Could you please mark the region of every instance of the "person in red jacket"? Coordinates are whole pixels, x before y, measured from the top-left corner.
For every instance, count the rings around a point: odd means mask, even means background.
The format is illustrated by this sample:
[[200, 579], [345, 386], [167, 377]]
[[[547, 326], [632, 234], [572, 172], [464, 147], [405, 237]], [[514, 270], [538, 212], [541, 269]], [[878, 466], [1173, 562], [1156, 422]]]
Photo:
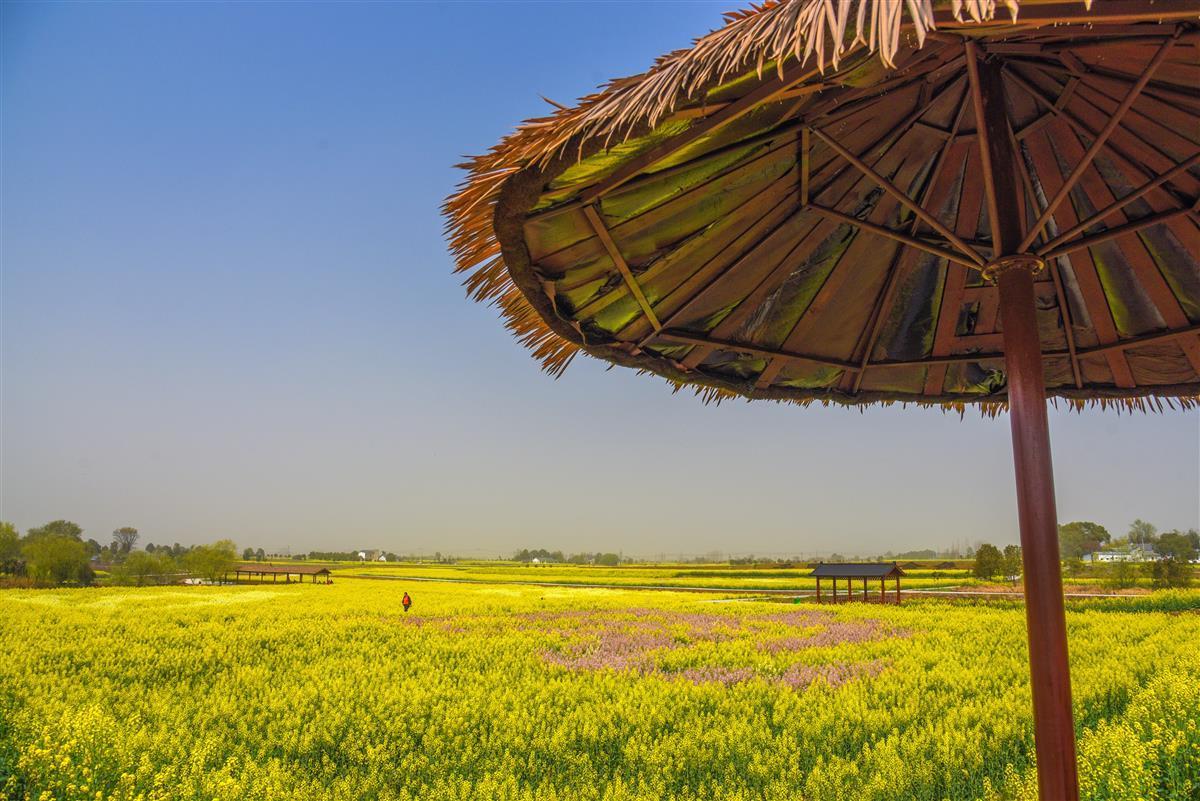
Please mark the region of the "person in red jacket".
[[402, 604], [406, 613], [408, 612], [412, 604], [412, 600], [409, 594], [405, 592], [402, 599]]

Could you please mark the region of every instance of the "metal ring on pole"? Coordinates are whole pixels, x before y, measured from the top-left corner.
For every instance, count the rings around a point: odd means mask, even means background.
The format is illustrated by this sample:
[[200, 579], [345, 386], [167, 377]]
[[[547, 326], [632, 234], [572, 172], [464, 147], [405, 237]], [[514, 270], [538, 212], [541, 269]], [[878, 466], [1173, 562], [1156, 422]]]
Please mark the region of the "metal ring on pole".
[[996, 283], [999, 275], [1013, 269], [1025, 269], [1035, 276], [1043, 271], [1046, 267], [1046, 260], [1034, 254], [1025, 253], [999, 257], [986, 264], [981, 271], [983, 279], [991, 283]]

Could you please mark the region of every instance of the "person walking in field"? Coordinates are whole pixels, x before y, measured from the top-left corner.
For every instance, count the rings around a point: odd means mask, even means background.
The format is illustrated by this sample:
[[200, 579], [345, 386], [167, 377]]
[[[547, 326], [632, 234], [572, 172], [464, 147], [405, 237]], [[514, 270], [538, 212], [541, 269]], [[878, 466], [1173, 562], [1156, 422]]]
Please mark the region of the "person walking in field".
[[412, 600], [408, 592], [405, 592], [402, 599], [402, 604], [405, 612], [408, 612], [412, 604]]

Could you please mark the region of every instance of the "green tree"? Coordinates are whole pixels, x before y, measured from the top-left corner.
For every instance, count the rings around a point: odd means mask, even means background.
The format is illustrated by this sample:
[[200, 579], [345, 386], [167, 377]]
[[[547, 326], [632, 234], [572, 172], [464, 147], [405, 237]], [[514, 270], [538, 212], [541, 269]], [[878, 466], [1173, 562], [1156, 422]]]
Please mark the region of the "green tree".
[[1175, 559], [1185, 563], [1196, 559], [1200, 548], [1200, 534], [1193, 530], [1186, 533], [1175, 530], [1162, 533], [1156, 545], [1156, 549], [1162, 556]]
[[1102, 546], [1111, 541], [1111, 534], [1101, 525], [1093, 522], [1083, 521], [1077, 521], [1058, 526], [1061, 555], [1064, 559], [1079, 558], [1085, 554], [1100, 550]]
[[30, 529], [27, 533], [26, 542], [47, 537], [62, 537], [81, 541], [82, 528], [73, 522], [62, 520], [57, 520], [46, 524], [42, 527]]
[[1105, 583], [1109, 588], [1120, 589], [1132, 587], [1136, 582], [1136, 571], [1132, 563], [1123, 560], [1110, 563], [1106, 570]]
[[1128, 539], [1131, 544], [1152, 544], [1156, 541], [1157, 529], [1154, 525], [1140, 519], [1136, 519], [1130, 526], [1128, 534]]
[[247, 562], [253, 560], [255, 555], [254, 550], [248, 547], [243, 550], [242, 555], [242, 560]]
[[1020, 580], [1023, 570], [1022, 552], [1020, 546], [1010, 544], [1005, 547], [1002, 555], [1001, 566], [1001, 573], [1011, 582], [1015, 585]]
[[1143, 565], [1148, 578], [1150, 578], [1154, 587], [1159, 588], [1188, 587], [1191, 583], [1192, 573], [1191, 567], [1187, 562], [1175, 557], [1166, 557]]
[[615, 553], [601, 553], [596, 555], [595, 564], [603, 566], [618, 566], [620, 563], [620, 556]]
[[261, 562], [265, 560], [266, 556], [264, 549], [260, 547], [254, 553], [254, 560]]
[[84, 584], [90, 584], [94, 576], [90, 566], [86, 546], [78, 539], [65, 536], [39, 536], [25, 542], [22, 551], [27, 563], [27, 574], [36, 582], [46, 584], [63, 584], [69, 582]]
[[19, 558], [20, 554], [20, 538], [14, 525], [8, 522], [0, 521], [0, 561]]
[[1000, 550], [993, 545], [985, 543], [979, 546], [975, 553], [975, 559], [973, 573], [975, 577], [988, 580], [1000, 573], [1003, 567], [1003, 555]]
[[119, 558], [130, 553], [139, 536], [138, 530], [133, 527], [126, 526], [118, 529], [113, 532], [113, 538], [111, 548], [112, 553]]
[[167, 554], [142, 551], [132, 551], [124, 561], [113, 569], [113, 583], [141, 586], [150, 583], [166, 583], [175, 569], [174, 561]]
[[184, 565], [189, 572], [212, 581], [217, 581], [233, 569], [237, 562], [237, 553], [235, 544], [231, 540], [225, 539], [209, 545], [194, 546], [184, 557]]

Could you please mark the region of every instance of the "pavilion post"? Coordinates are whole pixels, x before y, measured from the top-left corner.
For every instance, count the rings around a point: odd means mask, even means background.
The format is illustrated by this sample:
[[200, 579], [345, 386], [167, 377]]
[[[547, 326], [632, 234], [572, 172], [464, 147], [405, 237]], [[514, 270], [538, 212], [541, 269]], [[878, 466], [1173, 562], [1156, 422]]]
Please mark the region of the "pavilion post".
[[900, 577], [897, 575], [895, 578], [895, 600], [897, 605], [900, 605]]
[[819, 605], [821, 602], [821, 578], [818, 576], [816, 580], [816, 601]]
[[1024, 586], [1040, 799], [1044, 801], [1075, 801], [1079, 796], [1065, 620], [1057, 531], [1057, 521], [1041, 347], [1035, 307], [1034, 274], [1044, 268], [1042, 260], [1020, 251], [1023, 234], [1021, 194], [1016, 178], [1018, 154], [1014, 152], [1005, 105], [999, 61], [979, 63], [975, 46], [969, 43], [967, 57], [977, 118], [984, 180], [988, 190], [989, 212], [996, 258], [985, 270], [999, 286], [999, 309], [1003, 330], [1010, 422], [1014, 456], [1020, 534], [1025, 577]]
[[886, 603], [886, 599], [885, 578], [880, 579], [881, 584], [880, 589], [880, 601], [881, 605]]

